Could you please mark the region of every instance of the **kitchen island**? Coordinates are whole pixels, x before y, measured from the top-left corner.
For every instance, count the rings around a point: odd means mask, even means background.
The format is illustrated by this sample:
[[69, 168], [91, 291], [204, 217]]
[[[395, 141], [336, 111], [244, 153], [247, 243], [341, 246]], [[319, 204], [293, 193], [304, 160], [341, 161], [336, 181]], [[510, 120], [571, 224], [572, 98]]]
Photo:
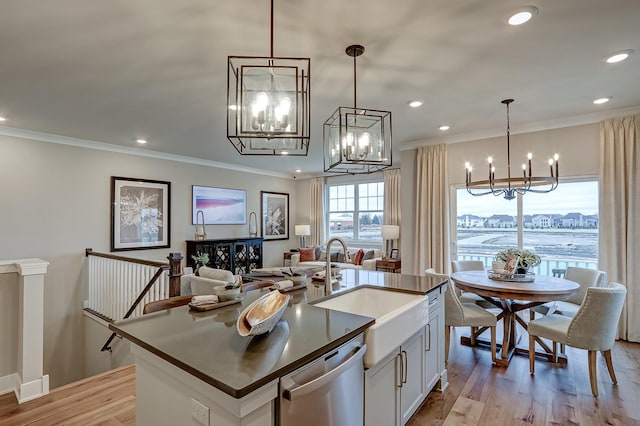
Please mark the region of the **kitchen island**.
[[[244, 295], [242, 303], [206, 312], [195, 312], [186, 306], [112, 324], [109, 328], [133, 343], [132, 350], [136, 360], [137, 424], [171, 424], [262, 425], [275, 424], [275, 401], [278, 396], [278, 379], [362, 334], [374, 322], [372, 318], [316, 307], [313, 302], [362, 286], [383, 287], [431, 297], [442, 293], [444, 283], [428, 278], [369, 271], [345, 270], [341, 281], [326, 296], [324, 286], [309, 285], [306, 290], [291, 292], [291, 301], [282, 319], [270, 334], [243, 338], [236, 331], [236, 319], [244, 308], [269, 290], [263, 289], [250, 291]], [[437, 367], [439, 381], [446, 386], [446, 373], [443, 368]], [[429, 338], [430, 349], [435, 339]]]

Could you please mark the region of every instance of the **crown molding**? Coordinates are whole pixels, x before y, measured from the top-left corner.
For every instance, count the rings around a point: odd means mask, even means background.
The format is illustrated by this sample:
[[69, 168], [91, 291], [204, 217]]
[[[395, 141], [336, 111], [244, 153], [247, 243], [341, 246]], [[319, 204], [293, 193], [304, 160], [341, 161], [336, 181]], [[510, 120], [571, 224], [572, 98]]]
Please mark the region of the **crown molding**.
[[16, 128], [12, 127], [0, 126], [0, 135], [10, 136], [39, 141], [72, 146], [99, 150], [138, 156], [179, 162], [204, 166], [231, 170], [249, 173], [290, 179], [291, 175], [272, 171], [240, 166], [236, 164], [231, 164], [174, 154], [116, 145], [89, 140], [35, 131]]
[[[519, 123], [517, 131], [510, 130], [512, 135], [517, 134], [527, 133], [597, 123], [602, 120], [611, 118], [637, 114], [640, 114], [640, 106], [636, 106], [626, 108], [597, 112], [576, 116], [529, 123]], [[429, 139], [410, 141], [402, 144], [401, 151], [415, 149], [422, 146], [446, 143], [450, 144], [497, 137], [505, 135], [505, 128], [484, 130], [438, 137]]]

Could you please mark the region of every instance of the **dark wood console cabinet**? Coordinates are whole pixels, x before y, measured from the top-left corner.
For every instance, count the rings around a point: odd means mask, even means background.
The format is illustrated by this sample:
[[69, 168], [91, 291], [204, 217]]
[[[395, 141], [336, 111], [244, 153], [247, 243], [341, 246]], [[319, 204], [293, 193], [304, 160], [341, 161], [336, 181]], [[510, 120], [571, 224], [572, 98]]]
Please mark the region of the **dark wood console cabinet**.
[[195, 268], [195, 264], [191, 256], [197, 253], [208, 253], [210, 259], [207, 266], [214, 268], [228, 270], [235, 274], [249, 274], [253, 269], [262, 268], [263, 260], [263, 238], [243, 238], [241, 239], [192, 240], [186, 240], [187, 248], [186, 265]]

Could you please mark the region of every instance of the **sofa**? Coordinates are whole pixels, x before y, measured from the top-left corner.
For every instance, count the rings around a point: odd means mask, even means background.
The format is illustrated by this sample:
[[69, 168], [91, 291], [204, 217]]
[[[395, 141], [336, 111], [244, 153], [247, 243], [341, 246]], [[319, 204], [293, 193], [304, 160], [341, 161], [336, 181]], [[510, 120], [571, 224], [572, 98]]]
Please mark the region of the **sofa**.
[[198, 269], [198, 275], [192, 274], [186, 274], [181, 277], [181, 295], [201, 295], [214, 294], [213, 287], [224, 286], [234, 283], [235, 278], [231, 271], [206, 267], [203, 266]]
[[[347, 248], [351, 262], [346, 262], [342, 248], [332, 248], [330, 255], [330, 262], [341, 269], [353, 269], [376, 270], [376, 260], [382, 259], [382, 251], [378, 249], [359, 248], [349, 247]], [[302, 249], [297, 253], [291, 254], [291, 267], [304, 266], [319, 266], [321, 267], [326, 265], [326, 249], [325, 245], [320, 245], [310, 248]], [[354, 261], [359, 250], [363, 250], [363, 255], [360, 264], [355, 264]]]

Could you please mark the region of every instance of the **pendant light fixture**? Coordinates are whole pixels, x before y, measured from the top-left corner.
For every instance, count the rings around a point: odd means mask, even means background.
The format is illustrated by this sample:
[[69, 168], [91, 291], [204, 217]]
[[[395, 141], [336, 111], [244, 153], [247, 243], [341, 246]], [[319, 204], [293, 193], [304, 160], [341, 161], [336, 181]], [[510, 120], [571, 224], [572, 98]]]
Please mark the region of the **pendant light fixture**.
[[472, 168], [468, 161], [465, 163], [466, 173], [466, 189], [471, 195], [478, 196], [490, 194], [497, 196], [504, 196], [505, 199], [510, 200], [515, 198], [517, 194], [524, 194], [528, 192], [537, 193], [547, 193], [552, 191], [558, 187], [559, 156], [555, 153], [554, 157], [548, 160], [550, 171], [550, 176], [542, 177], [536, 176], [532, 176], [532, 153], [527, 154], [528, 164], [522, 163], [522, 176], [511, 176], [510, 149], [510, 132], [509, 105], [515, 100], [511, 99], [505, 99], [500, 102], [506, 105], [507, 115], [507, 178], [495, 178], [495, 168], [492, 157], [488, 157], [488, 179], [484, 180], [472, 181], [471, 174]]
[[270, 57], [236, 56], [228, 56], [227, 125], [227, 136], [240, 155], [307, 155], [309, 146], [310, 110], [310, 58], [274, 57], [274, 0], [271, 0]]
[[324, 171], [331, 173], [342, 173], [351, 174], [376, 172], [391, 166], [392, 158], [391, 150], [392, 144], [391, 111], [385, 111], [357, 108], [356, 70], [356, 58], [364, 53], [364, 47], [360, 45], [351, 45], [346, 48], [346, 54], [353, 58], [354, 98], [354, 107], [340, 107], [325, 121], [323, 129], [324, 161]]

